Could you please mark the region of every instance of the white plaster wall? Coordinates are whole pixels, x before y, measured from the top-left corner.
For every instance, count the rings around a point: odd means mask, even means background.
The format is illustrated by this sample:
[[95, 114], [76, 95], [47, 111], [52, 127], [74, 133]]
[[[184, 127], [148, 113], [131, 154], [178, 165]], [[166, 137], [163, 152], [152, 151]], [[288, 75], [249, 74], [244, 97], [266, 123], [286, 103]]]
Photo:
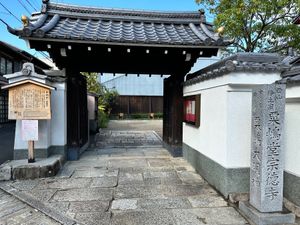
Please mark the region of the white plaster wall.
[[199, 129], [192, 126], [184, 124], [183, 129], [183, 142], [226, 168], [231, 168], [250, 167], [251, 137], [251, 120], [252, 98], [251, 90], [254, 86], [262, 84], [270, 84], [280, 79], [280, 73], [261, 73], [255, 72], [251, 73], [236, 72], [213, 79], [207, 80], [191, 86], [184, 87], [184, 96], [201, 94], [201, 124]]
[[252, 98], [252, 94], [251, 89], [234, 89], [227, 92], [227, 107], [227, 137], [227, 152], [226, 167], [235, 168], [249, 167], [249, 163], [251, 146], [251, 118]]
[[95, 120], [95, 97], [93, 96], [89, 96], [87, 97], [88, 105], [88, 116], [89, 120]]
[[[46, 149], [51, 145], [50, 134], [50, 121], [46, 120], [39, 120], [38, 125], [38, 134], [39, 140], [35, 142], [35, 148], [38, 149]], [[15, 140], [14, 149], [18, 150], [19, 149], [27, 149], [28, 147], [28, 142], [22, 140], [22, 133], [21, 135], [22, 125], [21, 120], [17, 120], [16, 123], [15, 136]]]
[[50, 134], [51, 141], [51, 145], [54, 146], [63, 146], [67, 144], [67, 110], [66, 89], [66, 84], [64, 83], [55, 83], [51, 85], [56, 86], [56, 90], [53, 90], [51, 94], [51, 108], [52, 112], [51, 127], [51, 136]]
[[289, 99], [296, 98], [300, 98], [300, 85], [287, 85], [286, 94], [286, 98]]
[[284, 138], [285, 144], [285, 170], [290, 173], [300, 177], [300, 85], [296, 86], [288, 86], [286, 94], [287, 98], [286, 108], [285, 123], [285, 134]]
[[193, 126], [183, 123], [183, 142], [195, 149], [209, 158], [217, 162], [222, 165], [225, 165], [227, 156], [226, 147], [226, 119], [227, 113], [226, 109], [227, 99], [226, 95], [227, 91], [227, 87], [222, 86], [212, 89], [204, 90], [200, 90], [194, 94], [201, 94], [201, 109], [200, 124], [200, 128], [196, 128]]

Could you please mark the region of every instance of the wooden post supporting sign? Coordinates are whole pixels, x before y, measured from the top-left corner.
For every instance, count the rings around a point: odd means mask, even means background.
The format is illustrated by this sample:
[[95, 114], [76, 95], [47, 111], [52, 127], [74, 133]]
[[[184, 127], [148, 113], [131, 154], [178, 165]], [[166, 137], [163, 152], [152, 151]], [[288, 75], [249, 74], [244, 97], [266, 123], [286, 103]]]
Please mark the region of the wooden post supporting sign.
[[28, 163], [33, 163], [35, 162], [34, 149], [34, 141], [28, 141]]
[[28, 163], [32, 163], [35, 162], [34, 147], [34, 141], [38, 141], [38, 120], [22, 120], [22, 137], [23, 141], [28, 141]]

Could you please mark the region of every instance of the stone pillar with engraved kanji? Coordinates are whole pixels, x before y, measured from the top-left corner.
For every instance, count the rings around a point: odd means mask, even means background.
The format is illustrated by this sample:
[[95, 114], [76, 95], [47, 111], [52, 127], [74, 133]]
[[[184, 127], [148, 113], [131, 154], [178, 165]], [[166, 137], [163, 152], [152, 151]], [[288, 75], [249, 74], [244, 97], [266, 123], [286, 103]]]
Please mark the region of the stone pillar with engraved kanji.
[[284, 148], [283, 144], [285, 109], [285, 94], [286, 88], [285, 84], [271, 84], [259, 86], [253, 89], [252, 102], [252, 136], [250, 175], [250, 202], [239, 202], [239, 208], [249, 220], [258, 225], [291, 224], [295, 222], [295, 215], [291, 213], [283, 212], [283, 184], [284, 162]]
[[252, 148], [251, 155], [250, 178], [250, 204], [261, 212], [275, 212], [282, 211], [283, 201], [283, 180], [284, 158], [283, 134], [284, 130], [285, 102], [285, 84], [272, 84], [270, 85], [263, 85], [253, 90], [252, 133]]

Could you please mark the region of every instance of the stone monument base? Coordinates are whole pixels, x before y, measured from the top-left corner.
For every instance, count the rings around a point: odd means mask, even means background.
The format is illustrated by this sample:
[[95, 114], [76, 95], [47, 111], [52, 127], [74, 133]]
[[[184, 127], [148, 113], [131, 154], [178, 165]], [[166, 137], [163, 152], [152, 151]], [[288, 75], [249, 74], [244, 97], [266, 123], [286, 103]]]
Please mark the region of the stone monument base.
[[295, 222], [295, 216], [293, 213], [285, 212], [268, 213], [264, 213], [260, 212], [252, 206], [251, 206], [249, 202], [248, 201], [246, 202], [239, 202], [239, 208], [241, 211], [249, 220], [257, 225], [261, 225], [286, 224], [294, 224]]
[[64, 162], [64, 157], [61, 155], [54, 155], [46, 159], [36, 159], [36, 162], [32, 163], [29, 164], [27, 159], [23, 160], [17, 160], [9, 161], [5, 163], [0, 166], [0, 181], [17, 180], [21, 179], [22, 180], [36, 179], [39, 178], [51, 177], [56, 175], [62, 167]]

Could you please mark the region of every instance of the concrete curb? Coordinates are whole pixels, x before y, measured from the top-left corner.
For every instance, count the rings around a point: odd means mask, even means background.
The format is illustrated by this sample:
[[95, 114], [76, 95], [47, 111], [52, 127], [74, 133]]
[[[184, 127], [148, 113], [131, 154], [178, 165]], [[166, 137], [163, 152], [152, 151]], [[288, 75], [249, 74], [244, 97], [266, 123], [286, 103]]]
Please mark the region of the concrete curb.
[[70, 218], [47, 206], [43, 203], [19, 191], [11, 187], [4, 183], [0, 183], [0, 189], [2, 190], [6, 193], [16, 198], [22, 202], [28, 205], [44, 214], [54, 220], [64, 225], [82, 225], [82, 224], [75, 220]]

